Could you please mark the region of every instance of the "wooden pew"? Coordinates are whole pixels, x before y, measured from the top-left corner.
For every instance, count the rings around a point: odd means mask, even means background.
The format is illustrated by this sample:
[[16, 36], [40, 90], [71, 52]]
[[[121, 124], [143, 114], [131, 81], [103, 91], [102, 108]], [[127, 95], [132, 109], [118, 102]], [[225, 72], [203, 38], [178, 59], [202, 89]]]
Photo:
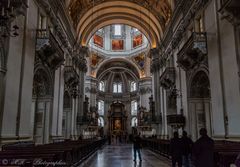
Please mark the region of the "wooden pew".
[[[230, 167], [230, 164], [234, 164], [234, 162], [240, 152], [240, 142], [225, 141], [223, 140], [221, 141], [215, 141], [214, 151], [214, 155], [215, 167]], [[144, 146], [159, 154], [168, 158], [170, 158], [170, 142], [169, 140], [155, 139], [142, 139], [143, 145]]]
[[70, 141], [65, 141], [56, 143], [52, 143], [43, 145], [38, 145], [28, 144], [30, 145], [18, 144], [6, 145], [2, 147], [2, 151], [0, 153], [0, 160], [4, 158], [7, 159], [24, 159], [32, 161], [36, 159], [40, 159], [45, 160], [51, 162], [59, 161], [60, 160], [66, 163], [66, 166], [81, 162], [81, 160], [88, 156], [95, 151], [104, 144], [106, 140], [104, 139], [100, 139], [102, 140], [92, 140]]
[[234, 163], [237, 157], [240, 152], [240, 143], [238, 142], [227, 141], [221, 140], [223, 141], [215, 141], [215, 151], [214, 155], [215, 161], [215, 166], [220, 167], [230, 167], [231, 164], [235, 164]]

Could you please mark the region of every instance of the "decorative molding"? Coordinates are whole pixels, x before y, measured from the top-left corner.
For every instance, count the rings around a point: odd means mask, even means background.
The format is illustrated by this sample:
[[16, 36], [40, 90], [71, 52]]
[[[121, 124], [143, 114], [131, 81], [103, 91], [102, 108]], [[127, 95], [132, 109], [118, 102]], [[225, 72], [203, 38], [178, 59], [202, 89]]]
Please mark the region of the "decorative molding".
[[46, 30], [37, 30], [37, 36], [36, 49], [38, 57], [40, 58], [43, 64], [45, 64], [52, 69], [55, 70], [64, 62], [64, 52], [61, 47], [60, 45], [54, 36], [51, 32], [45, 29]]
[[71, 88], [69, 87], [76, 87], [79, 83], [79, 76], [73, 66], [65, 66], [64, 69], [64, 77], [65, 85], [66, 83], [67, 87]]
[[221, 7], [219, 11], [221, 14], [223, 19], [227, 19], [228, 21], [234, 25], [238, 26], [239, 24], [240, 26], [240, 1], [238, 0], [221, 0]]
[[177, 62], [180, 67], [187, 71], [193, 69], [195, 66], [200, 64], [204, 60], [206, 55], [207, 55], [207, 37], [206, 33], [199, 33], [193, 32], [189, 39], [187, 41], [183, 46], [181, 50], [178, 53]]
[[96, 89], [98, 88], [92, 88], [86, 87], [85, 90], [86, 93], [91, 93], [95, 94], [101, 92]]
[[178, 129], [182, 127], [184, 127], [185, 123], [185, 117], [181, 114], [177, 115], [179, 114], [175, 114], [171, 115], [167, 115], [167, 124], [176, 129]]
[[81, 97], [80, 90], [76, 87], [71, 87], [69, 91], [70, 91], [70, 94], [74, 99], [78, 97]]
[[160, 77], [160, 85], [165, 89], [169, 89], [174, 87], [175, 83], [175, 79], [176, 71], [174, 67], [166, 67], [164, 71]]
[[[53, 10], [53, 7], [49, 4], [49, 0], [37, 0], [38, 3], [46, 13], [49, 17], [53, 25], [54, 29], [56, 32], [56, 34], [59, 38], [62, 44], [61, 46], [63, 45], [68, 51], [70, 53], [72, 52], [72, 48], [69, 41], [68, 40], [67, 34], [66, 36], [64, 29], [61, 26], [61, 24], [57, 16], [57, 14], [53, 13], [57, 11]], [[50, 0], [50, 2], [52, 1], [54, 0]]]
[[[182, 0], [177, 4], [176, 9], [174, 13], [173, 18], [170, 22], [169, 26], [167, 27], [168, 31], [167, 30], [166, 34], [163, 39], [162, 43], [160, 47], [163, 48], [169, 45], [171, 45], [173, 50], [174, 49], [177, 48], [177, 47], [180, 43], [181, 42], [185, 31], [189, 25], [191, 21], [199, 10], [204, 7], [209, 0], [191, 0], [185, 1], [187, 0]], [[184, 16], [176, 27], [177, 28], [173, 28], [175, 27], [176, 20], [182, 15]], [[174, 32], [171, 30], [175, 29], [175, 31]]]
[[139, 91], [141, 95], [142, 94], [152, 93], [152, 88], [150, 87], [141, 87]]
[[74, 64], [76, 65], [79, 70], [85, 72], [86, 74], [87, 70], [87, 62], [86, 57], [90, 56], [89, 55], [89, 51], [88, 47], [82, 46], [76, 50], [72, 59]]

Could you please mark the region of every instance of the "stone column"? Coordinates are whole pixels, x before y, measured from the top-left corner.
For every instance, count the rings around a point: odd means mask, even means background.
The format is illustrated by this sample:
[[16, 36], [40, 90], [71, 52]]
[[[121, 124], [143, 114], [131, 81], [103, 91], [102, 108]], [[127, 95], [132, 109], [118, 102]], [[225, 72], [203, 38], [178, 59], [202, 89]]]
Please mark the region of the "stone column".
[[[1, 133], [2, 124], [2, 120], [4, 108], [4, 96], [5, 92], [4, 94], [5, 86], [5, 74], [6, 70], [2, 68], [0, 68], [0, 131]], [[0, 55], [3, 56], [5, 55]]]
[[152, 80], [149, 76], [149, 78], [145, 78], [141, 79], [139, 83], [140, 95], [140, 104], [138, 105], [145, 107], [146, 107], [146, 108], [148, 112], [150, 108], [149, 103], [149, 97], [151, 96], [152, 92]]
[[238, 68], [238, 73], [239, 81], [238, 79], [239, 83], [239, 91], [240, 89], [240, 25], [235, 25], [234, 28], [234, 32], [236, 47], [236, 57]]
[[[159, 80], [160, 72], [160, 68], [159, 49], [155, 48], [150, 50], [150, 56], [152, 59], [151, 66], [151, 70], [153, 81], [152, 80], [153, 88], [153, 96], [155, 103], [155, 111], [156, 117], [160, 117], [161, 115], [161, 107], [160, 90], [160, 86]], [[161, 127], [159, 127], [158, 131], [157, 129], [157, 134], [160, 134], [160, 131]]]
[[[81, 46], [74, 55], [73, 60], [75, 64], [78, 69], [79, 80], [78, 91], [77, 108], [77, 117], [82, 117], [83, 115], [83, 109], [85, 94], [85, 77], [87, 70], [87, 64], [86, 57], [90, 56], [89, 55], [89, 51], [88, 47], [82, 46]], [[77, 129], [77, 134], [79, 135], [81, 132], [80, 126], [78, 126]]]
[[53, 107], [52, 113], [52, 117], [51, 124], [52, 124], [51, 128], [51, 136], [53, 140], [59, 138], [61, 138], [62, 134], [62, 120], [63, 108], [64, 84], [64, 70], [63, 66], [60, 66], [55, 72], [54, 89]]
[[71, 119], [71, 127], [70, 138], [73, 139], [74, 139], [76, 128], [76, 116], [77, 118], [76, 113], [76, 100], [73, 96], [72, 100], [72, 104]]
[[0, 133], [1, 135], [1, 130], [2, 120], [3, 112], [4, 98], [5, 82], [5, 75], [7, 70], [6, 69], [6, 57], [7, 59], [6, 55], [7, 55], [5, 51], [7, 46], [6, 47], [6, 42], [4, 42], [0, 37]]
[[[15, 38], [9, 38], [9, 46], [3, 48], [6, 49], [4, 61], [8, 61], [3, 63], [7, 69], [6, 73], [1, 72], [1, 87], [0, 93], [2, 97], [1, 102], [1, 115], [0, 126], [1, 134], [0, 140], [10, 142], [14, 142], [18, 139], [17, 135], [19, 131], [19, 113], [21, 113], [19, 103], [22, 93], [22, 78], [23, 57], [24, 52], [23, 49], [23, 44], [25, 35], [24, 31], [19, 31], [19, 36]], [[21, 30], [25, 30], [25, 17], [21, 16], [17, 16], [15, 23], [19, 26]], [[26, 119], [28, 116], [26, 114]], [[3, 59], [0, 60], [3, 61]]]
[[90, 99], [90, 106], [96, 106], [97, 104], [96, 97], [97, 91], [97, 89], [98, 85], [97, 87], [98, 82], [96, 78], [89, 76], [87, 76], [85, 82], [86, 91], [85, 93]]

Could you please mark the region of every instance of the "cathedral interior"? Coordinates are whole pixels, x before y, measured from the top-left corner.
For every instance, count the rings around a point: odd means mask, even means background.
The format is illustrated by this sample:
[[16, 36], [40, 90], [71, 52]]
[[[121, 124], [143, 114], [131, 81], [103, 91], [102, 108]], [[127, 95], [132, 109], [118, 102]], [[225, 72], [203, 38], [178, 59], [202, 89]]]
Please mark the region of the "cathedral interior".
[[[0, 158], [0, 165], [8, 165], [12, 159], [42, 159], [50, 162], [60, 160], [67, 166], [76, 165], [82, 165], [96, 167], [134, 166], [132, 160], [130, 137], [140, 134], [144, 145], [142, 166], [153, 166], [170, 167], [171, 156], [169, 150], [170, 139], [174, 137], [174, 132], [178, 132], [180, 137], [185, 130], [193, 142], [197, 141], [201, 136], [198, 131], [203, 128], [207, 130], [207, 134], [214, 142], [214, 166], [199, 166], [203, 167], [228, 167], [235, 164], [236, 159], [240, 159], [240, 24], [240, 0], [235, 0], [0, 0], [0, 7]], [[88, 163], [82, 160], [92, 156]], [[108, 156], [116, 161], [110, 163]], [[111, 144], [106, 146], [110, 138]]]

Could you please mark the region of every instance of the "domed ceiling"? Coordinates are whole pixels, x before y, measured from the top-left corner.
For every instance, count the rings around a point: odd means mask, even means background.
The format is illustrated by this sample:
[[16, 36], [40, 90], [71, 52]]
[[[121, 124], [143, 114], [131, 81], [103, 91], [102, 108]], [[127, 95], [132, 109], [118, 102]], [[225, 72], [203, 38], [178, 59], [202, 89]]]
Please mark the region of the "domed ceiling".
[[[150, 75], [149, 69], [150, 61], [147, 56], [149, 49], [158, 47], [161, 41], [161, 39], [168, 23], [172, 16], [173, 0], [69, 0], [68, 9], [77, 33], [77, 41], [83, 46], [88, 46], [92, 52], [88, 58], [88, 75], [96, 78], [99, 70], [103, 64], [111, 59], [116, 59], [119, 61], [130, 62], [137, 72], [140, 78], [149, 77]], [[113, 35], [113, 25], [123, 27], [123, 33]], [[135, 29], [139, 33], [133, 33]]]
[[150, 46], [147, 38], [137, 29], [127, 25], [115, 24], [100, 29], [94, 34], [89, 43], [88, 46], [90, 49], [91, 53], [88, 59], [89, 67], [89, 75], [96, 77], [100, 74], [106, 69], [113, 69], [113, 67], [117, 67], [122, 70], [127, 69], [133, 71], [138, 78], [144, 77], [146, 72], [148, 69], [146, 65], [148, 57], [146, 56], [149, 52]]
[[168, 23], [172, 15], [172, 5], [174, 0], [69, 0], [68, 7], [71, 18], [76, 29], [79, 43], [83, 46], [86, 46], [89, 42], [90, 39], [97, 30], [103, 27], [108, 26], [112, 24], [125, 24], [134, 27], [138, 29], [147, 37], [150, 44], [151, 48], [156, 48], [159, 44]]
[[121, 57], [132, 56], [146, 52], [147, 49], [149, 49], [149, 44], [148, 40], [143, 33], [142, 33], [137, 29], [133, 27], [126, 25], [119, 24], [115, 24], [113, 25], [107, 26], [100, 29], [96, 32], [90, 40], [89, 44], [88, 45], [91, 51], [92, 51], [98, 54], [104, 55], [104, 57]]

